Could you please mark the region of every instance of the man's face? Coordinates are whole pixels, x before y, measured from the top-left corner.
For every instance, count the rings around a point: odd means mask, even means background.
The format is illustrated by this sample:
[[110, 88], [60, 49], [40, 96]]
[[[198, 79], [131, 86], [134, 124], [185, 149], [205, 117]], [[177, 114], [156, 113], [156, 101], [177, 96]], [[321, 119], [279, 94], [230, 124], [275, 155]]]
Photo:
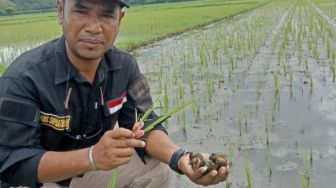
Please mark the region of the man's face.
[[100, 59], [105, 52], [112, 46], [116, 38], [121, 20], [125, 13], [120, 9], [120, 5], [114, 1], [110, 0], [64, 0], [66, 1], [58, 0], [58, 11], [60, 22], [63, 27], [63, 32], [66, 39], [67, 52], [70, 53], [80, 59], [87, 60], [95, 60]]

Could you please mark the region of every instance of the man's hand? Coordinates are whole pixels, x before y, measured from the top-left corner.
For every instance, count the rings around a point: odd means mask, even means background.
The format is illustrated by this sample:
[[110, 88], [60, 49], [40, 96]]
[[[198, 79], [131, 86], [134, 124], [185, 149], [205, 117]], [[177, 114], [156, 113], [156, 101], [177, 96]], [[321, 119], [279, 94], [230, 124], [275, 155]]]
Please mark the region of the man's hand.
[[[221, 182], [225, 181], [229, 173], [229, 166], [225, 167], [221, 167], [218, 171], [214, 170], [213, 170], [206, 174], [203, 174], [207, 171], [206, 167], [202, 167], [194, 170], [190, 165], [189, 154], [186, 154], [179, 160], [178, 165], [180, 170], [192, 181], [197, 184], [203, 185], [204, 186], [217, 184]], [[208, 154], [201, 154], [205, 157], [203, 158], [208, 160], [210, 155]]]
[[[95, 165], [98, 170], [110, 170], [124, 164], [127, 164], [135, 153], [134, 147], [145, 147], [145, 142], [141, 140], [136, 139], [136, 136], [133, 131], [128, 130], [123, 128], [119, 128], [114, 130], [108, 131], [104, 134], [98, 143], [94, 146], [93, 153], [93, 160]], [[137, 128], [137, 132], [139, 131]], [[136, 133], [136, 134], [140, 134], [140, 133]]]

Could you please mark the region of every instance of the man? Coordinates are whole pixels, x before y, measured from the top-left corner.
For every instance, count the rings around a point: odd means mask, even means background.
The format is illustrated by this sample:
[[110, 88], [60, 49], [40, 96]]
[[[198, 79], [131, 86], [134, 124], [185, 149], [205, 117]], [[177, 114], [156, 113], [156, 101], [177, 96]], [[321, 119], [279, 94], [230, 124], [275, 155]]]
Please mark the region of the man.
[[[216, 184], [225, 180], [228, 174], [228, 168], [223, 167], [205, 174], [206, 168], [193, 170], [189, 163], [189, 154], [172, 142], [161, 125], [144, 135], [142, 123], [135, 123], [135, 110], [144, 113], [152, 104], [148, 83], [144, 77], [139, 71], [136, 61], [128, 54], [118, 49], [113, 47], [124, 13], [122, 9], [127, 4], [122, 0], [58, 0], [58, 9], [59, 21], [63, 28], [63, 36], [59, 39], [47, 43], [22, 55], [14, 61], [0, 80], [0, 168], [1, 180], [12, 186], [47, 187], [106, 187], [111, 177], [112, 169], [118, 169], [117, 187], [169, 187], [170, 173], [166, 163], [175, 171], [188, 176], [190, 180], [198, 184], [207, 185]], [[113, 129], [117, 121], [120, 128]], [[156, 114], [152, 113], [149, 118], [156, 118]], [[143, 136], [146, 139], [137, 139]]]

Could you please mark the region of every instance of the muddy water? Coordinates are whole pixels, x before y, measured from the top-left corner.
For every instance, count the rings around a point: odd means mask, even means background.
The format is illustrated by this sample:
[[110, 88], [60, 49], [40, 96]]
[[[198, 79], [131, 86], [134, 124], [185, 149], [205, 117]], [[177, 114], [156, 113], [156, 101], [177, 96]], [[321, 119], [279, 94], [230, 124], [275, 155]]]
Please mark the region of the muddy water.
[[[154, 95], [166, 90], [169, 95], [169, 108], [184, 100], [194, 98], [199, 106], [200, 116], [198, 121], [191, 107], [185, 110], [185, 121], [182, 113], [171, 118], [166, 126], [170, 136], [184, 148], [191, 151], [212, 152], [222, 152], [229, 155], [233, 163], [228, 181], [212, 187], [247, 187], [246, 162], [249, 162], [254, 187], [302, 187], [306, 183], [311, 187], [332, 188], [336, 182], [334, 178], [336, 173], [336, 109], [335, 105], [336, 89], [329, 67], [330, 58], [327, 57], [322, 40], [318, 40], [316, 44], [320, 54], [318, 60], [312, 56], [305, 38], [301, 48], [301, 52], [308, 65], [299, 62], [296, 51], [295, 38], [290, 38], [284, 49], [286, 56], [279, 61], [278, 54], [280, 46], [280, 41], [284, 39], [283, 29], [289, 22], [288, 16], [292, 10], [294, 16], [291, 22], [294, 27], [298, 20], [299, 13], [305, 9], [284, 3], [282, 4], [272, 4], [234, 18], [158, 42], [150, 46], [135, 51], [140, 67], [149, 79]], [[192, 183], [184, 176], [177, 176], [172, 187], [199, 187]], [[242, 41], [243, 46], [241, 51], [237, 42], [230, 45], [230, 36], [236, 41]], [[279, 89], [277, 94], [275, 80], [279, 81]], [[307, 29], [307, 39], [313, 34]], [[234, 69], [230, 63], [230, 55], [234, 62]], [[335, 41], [331, 40], [331, 46], [336, 47]], [[247, 44], [253, 39], [252, 47]], [[164, 102], [162, 101], [157, 106], [162, 106]], [[287, 72], [283, 69], [287, 65]]]

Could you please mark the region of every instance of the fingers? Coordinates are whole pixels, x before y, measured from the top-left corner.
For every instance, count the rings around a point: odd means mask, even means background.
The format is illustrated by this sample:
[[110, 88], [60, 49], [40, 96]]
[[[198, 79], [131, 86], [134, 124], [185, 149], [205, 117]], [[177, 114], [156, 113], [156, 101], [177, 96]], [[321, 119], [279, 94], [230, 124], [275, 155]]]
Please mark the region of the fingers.
[[221, 167], [218, 171], [214, 170], [211, 171], [207, 174], [202, 177], [201, 178], [200, 180], [202, 185], [212, 185], [217, 184], [221, 182], [225, 181], [229, 173], [229, 169], [225, 167]]
[[130, 138], [133, 138], [134, 134], [133, 136], [133, 132], [127, 129], [121, 128], [116, 129], [111, 131], [108, 131], [107, 134], [114, 139]]
[[133, 127], [132, 131], [140, 130], [144, 127], [144, 123], [142, 122], [136, 122]]
[[142, 130], [135, 130], [134, 132], [133, 130], [134, 136], [134, 138], [138, 139], [142, 137], [144, 135], [144, 131]]
[[[135, 138], [135, 134], [131, 131], [127, 129], [121, 128], [118, 129], [106, 132], [104, 136], [106, 138], [105, 141], [107, 145], [112, 146], [118, 148], [128, 148], [141, 147], [145, 147], [145, 142], [141, 140]], [[140, 133], [135, 133], [138, 134]]]
[[131, 131], [127, 129], [122, 128], [111, 131], [109, 131], [109, 136], [110, 136], [115, 139], [128, 138], [137, 138], [137, 139], [143, 136], [144, 135], [144, 131], [140, 129], [144, 128], [142, 127], [144, 126], [143, 123], [135, 123], [133, 127], [133, 130]]
[[[229, 167], [222, 167], [217, 171], [215, 172], [217, 173], [211, 174], [211, 175], [213, 179], [211, 183], [213, 184], [217, 184], [226, 180], [229, 173]], [[217, 175], [214, 175], [215, 174]]]
[[120, 128], [115, 130], [107, 131], [95, 146], [94, 149], [94, 158], [96, 167], [101, 170], [109, 170], [114, 168], [120, 165], [128, 163], [131, 158], [135, 153], [134, 148], [137, 147], [145, 147], [145, 142], [141, 140], [135, 139], [132, 131], [125, 129]]
[[111, 141], [111, 144], [115, 146], [117, 148], [128, 148], [141, 147], [145, 147], [145, 142], [141, 140], [135, 139], [117, 139], [119, 140], [115, 140]]
[[114, 151], [117, 158], [118, 157], [130, 157], [134, 155], [135, 154], [135, 150], [131, 148], [119, 148]]
[[134, 139], [135, 138], [139, 139], [140, 138], [144, 135], [144, 130], [141, 129], [144, 127], [144, 123], [142, 122], [136, 122], [133, 127], [132, 131], [134, 135]]

